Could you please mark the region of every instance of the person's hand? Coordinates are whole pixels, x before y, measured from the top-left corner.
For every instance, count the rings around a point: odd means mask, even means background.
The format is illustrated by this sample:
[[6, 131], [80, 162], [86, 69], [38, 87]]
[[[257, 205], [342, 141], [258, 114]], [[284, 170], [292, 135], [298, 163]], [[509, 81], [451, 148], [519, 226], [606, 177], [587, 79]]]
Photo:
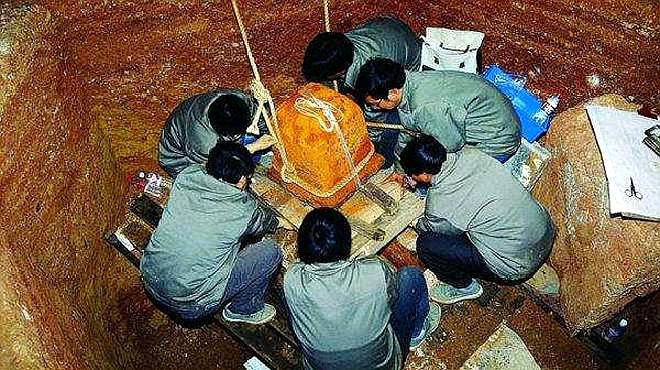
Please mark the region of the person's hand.
[[404, 175], [397, 172], [393, 172], [389, 177], [389, 181], [395, 182], [403, 186], [404, 182]]
[[402, 186], [403, 187], [409, 189], [413, 189], [417, 186], [417, 182], [409, 176], [395, 172], [390, 175], [390, 180], [395, 182]]
[[248, 151], [253, 154], [256, 152], [267, 149], [276, 143], [276, 139], [272, 136], [268, 134], [264, 134], [256, 140], [256, 141], [245, 146]]

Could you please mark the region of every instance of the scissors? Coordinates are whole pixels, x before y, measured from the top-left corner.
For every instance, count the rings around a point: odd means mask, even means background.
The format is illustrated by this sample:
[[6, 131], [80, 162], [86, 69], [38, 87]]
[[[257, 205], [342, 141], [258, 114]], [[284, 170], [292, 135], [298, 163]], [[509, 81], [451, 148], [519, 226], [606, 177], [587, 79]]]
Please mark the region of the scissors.
[[635, 187], [633, 181], [631, 177], [630, 178], [630, 187], [625, 189], [624, 193], [629, 197], [634, 197], [638, 199], [639, 200], [641, 200], [643, 197], [642, 193], [638, 192]]

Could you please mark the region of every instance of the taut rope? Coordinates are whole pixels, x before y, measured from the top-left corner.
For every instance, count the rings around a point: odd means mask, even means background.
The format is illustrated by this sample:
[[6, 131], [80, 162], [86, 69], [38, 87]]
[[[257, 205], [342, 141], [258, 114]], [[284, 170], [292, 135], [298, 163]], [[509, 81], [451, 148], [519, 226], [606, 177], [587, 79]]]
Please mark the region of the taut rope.
[[[325, 31], [326, 32], [330, 32], [330, 23], [329, 4], [329, 0], [323, 0], [324, 19]], [[336, 92], [337, 90], [338, 92], [338, 85], [337, 80], [333, 80], [333, 86]]]
[[[274, 103], [271, 94], [263, 84], [248, 40], [247, 33], [243, 24], [239, 9], [236, 0], [231, 0], [232, 7], [237, 21], [242, 39], [254, 77], [250, 84], [250, 89], [257, 100], [259, 105], [252, 123], [256, 123], [261, 115], [263, 115], [266, 125], [273, 136], [275, 140], [275, 145], [280, 153], [283, 164], [280, 174], [284, 182], [290, 182], [290, 174], [295, 174], [295, 169], [290, 163], [287, 158], [285, 149], [280, 140], [281, 136], [277, 122]], [[270, 109], [270, 118], [264, 107], [267, 102]]]

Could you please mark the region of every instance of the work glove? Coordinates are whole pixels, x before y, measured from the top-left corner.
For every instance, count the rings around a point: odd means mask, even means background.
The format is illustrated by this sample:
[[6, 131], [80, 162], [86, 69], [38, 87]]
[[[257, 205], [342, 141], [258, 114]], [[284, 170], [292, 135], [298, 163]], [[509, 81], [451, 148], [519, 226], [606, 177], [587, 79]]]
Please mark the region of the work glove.
[[256, 140], [256, 141], [245, 146], [248, 151], [253, 154], [256, 152], [267, 149], [276, 143], [276, 139], [272, 136], [268, 134], [264, 134]]

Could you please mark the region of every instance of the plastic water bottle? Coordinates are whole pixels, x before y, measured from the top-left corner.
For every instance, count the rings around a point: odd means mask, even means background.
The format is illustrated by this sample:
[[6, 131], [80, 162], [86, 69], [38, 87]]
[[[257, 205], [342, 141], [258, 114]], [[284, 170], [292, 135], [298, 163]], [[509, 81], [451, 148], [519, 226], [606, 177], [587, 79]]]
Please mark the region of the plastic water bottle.
[[555, 111], [559, 104], [560, 98], [559, 94], [552, 95], [544, 102], [539, 111], [534, 114], [532, 118], [535, 121], [540, 124], [544, 123]]
[[604, 340], [610, 343], [614, 343], [623, 336], [627, 328], [628, 323], [626, 319], [620, 319], [620, 320], [605, 328], [602, 333], [602, 336]]

